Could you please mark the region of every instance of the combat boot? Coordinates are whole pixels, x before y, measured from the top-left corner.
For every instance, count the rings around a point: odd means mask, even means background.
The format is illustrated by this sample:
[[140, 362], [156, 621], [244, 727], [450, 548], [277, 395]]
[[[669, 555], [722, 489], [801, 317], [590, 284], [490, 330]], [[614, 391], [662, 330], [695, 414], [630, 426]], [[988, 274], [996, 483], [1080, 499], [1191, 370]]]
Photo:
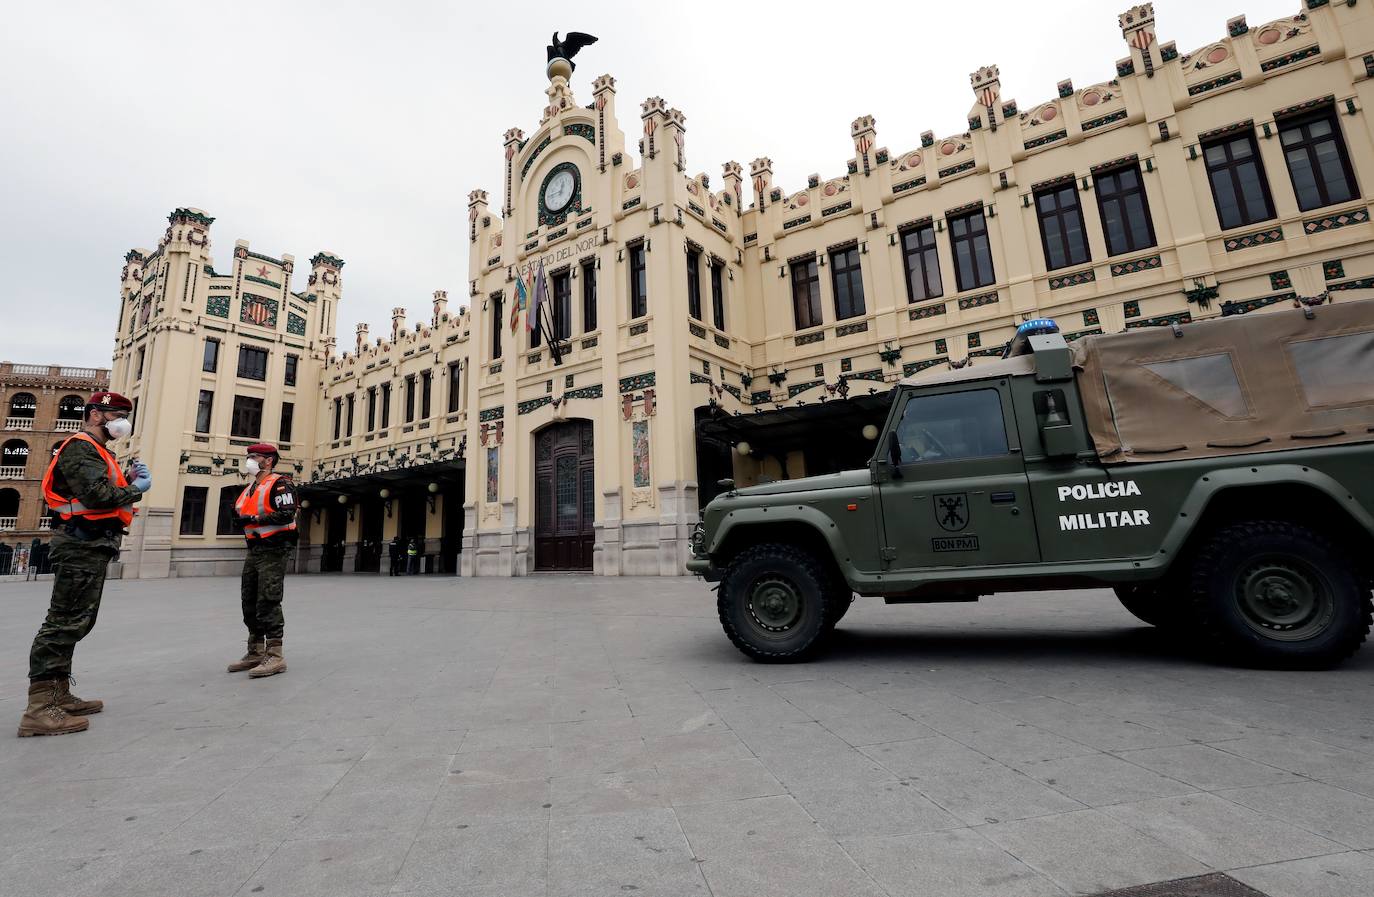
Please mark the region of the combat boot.
[[250, 678], [260, 678], [286, 672], [287, 666], [283, 658], [282, 639], [267, 639], [265, 645], [266, 655], [259, 664], [249, 671]]
[[102, 712], [104, 704], [102, 700], [84, 700], [74, 695], [69, 688], [74, 680], [70, 677], [57, 679], [59, 686], [58, 706], [68, 714], [74, 716], [82, 716]]
[[18, 737], [26, 737], [44, 735], [58, 735], [84, 731], [89, 727], [89, 721], [84, 718], [69, 715], [58, 703], [64, 679], [32, 680], [28, 693], [28, 704], [18, 729]]
[[244, 656], [237, 661], [228, 665], [227, 672], [234, 673], [252, 669], [260, 664], [265, 658], [264, 639], [260, 637], [250, 637], [247, 642], [247, 651]]

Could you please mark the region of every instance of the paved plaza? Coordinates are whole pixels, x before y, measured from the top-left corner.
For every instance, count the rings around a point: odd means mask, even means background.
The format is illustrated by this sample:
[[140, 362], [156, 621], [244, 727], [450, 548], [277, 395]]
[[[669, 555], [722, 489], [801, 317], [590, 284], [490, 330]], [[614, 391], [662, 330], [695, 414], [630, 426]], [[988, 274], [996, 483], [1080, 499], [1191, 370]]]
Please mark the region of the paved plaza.
[[343, 897], [497, 895], [1024, 897], [1083, 894], [1221, 871], [1272, 897], [1374, 895], [1374, 649], [1337, 672], [1251, 672], [1204, 662], [1133, 619], [1105, 591], [1003, 596], [968, 605], [896, 606], [863, 599], [841, 625], [835, 651], [811, 665], [758, 666], [737, 653], [719, 629], [712, 592], [697, 580], [572, 578], [480, 579], [295, 576], [287, 582], [287, 674], [258, 682], [222, 671], [242, 650], [235, 578], [109, 583], [97, 630], [77, 651], [76, 693], [108, 702], [87, 733], [56, 738], [12, 738], [23, 704], [27, 647], [46, 605], [49, 583], [0, 584], [0, 821], [0, 895]]

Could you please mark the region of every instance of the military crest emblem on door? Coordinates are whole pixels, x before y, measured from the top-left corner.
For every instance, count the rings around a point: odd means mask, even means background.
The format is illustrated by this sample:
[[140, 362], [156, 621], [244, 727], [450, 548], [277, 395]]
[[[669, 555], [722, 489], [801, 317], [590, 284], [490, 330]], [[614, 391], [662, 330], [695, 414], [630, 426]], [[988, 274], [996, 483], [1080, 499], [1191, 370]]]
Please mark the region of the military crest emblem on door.
[[966, 493], [934, 494], [934, 511], [938, 525], [947, 532], [960, 532], [968, 525], [969, 519]]

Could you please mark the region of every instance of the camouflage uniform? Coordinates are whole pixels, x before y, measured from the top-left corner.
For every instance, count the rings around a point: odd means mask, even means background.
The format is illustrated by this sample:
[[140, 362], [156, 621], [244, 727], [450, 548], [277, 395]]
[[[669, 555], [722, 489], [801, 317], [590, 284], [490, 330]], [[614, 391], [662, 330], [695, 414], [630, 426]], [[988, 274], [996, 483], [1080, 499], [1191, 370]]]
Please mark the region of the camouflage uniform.
[[[250, 540], [241, 579], [241, 598], [244, 623], [251, 637], [281, 640], [284, 636], [284, 619], [282, 604], [287, 562], [297, 543], [297, 532], [288, 531], [257, 539]], [[290, 481], [284, 477], [274, 484], [269, 500], [273, 510], [256, 521], [261, 524], [278, 525], [291, 522], [295, 516], [295, 493]]]
[[[57, 523], [51, 543], [50, 555], [55, 575], [49, 611], [34, 640], [30, 656], [29, 680], [43, 680], [70, 677], [75, 645], [92, 630], [98, 613], [108, 564], [118, 556], [123, 531], [118, 521], [73, 521]], [[60, 454], [54, 474], [54, 487], [65, 496], [73, 496], [90, 509], [117, 508], [137, 501], [143, 496], [135, 487], [118, 487], [110, 481], [107, 465], [93, 446], [81, 440], [72, 440]]]

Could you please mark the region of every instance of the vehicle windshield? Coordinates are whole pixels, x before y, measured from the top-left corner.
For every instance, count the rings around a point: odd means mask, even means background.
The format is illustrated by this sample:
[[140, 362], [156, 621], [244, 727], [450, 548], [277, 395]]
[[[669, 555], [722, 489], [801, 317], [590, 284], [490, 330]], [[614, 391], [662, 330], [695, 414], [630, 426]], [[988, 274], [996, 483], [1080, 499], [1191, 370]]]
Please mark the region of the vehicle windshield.
[[1008, 453], [1008, 446], [1000, 397], [996, 389], [977, 389], [968, 391], [914, 396], [907, 401], [896, 427], [902, 463], [953, 460], [994, 456]]

